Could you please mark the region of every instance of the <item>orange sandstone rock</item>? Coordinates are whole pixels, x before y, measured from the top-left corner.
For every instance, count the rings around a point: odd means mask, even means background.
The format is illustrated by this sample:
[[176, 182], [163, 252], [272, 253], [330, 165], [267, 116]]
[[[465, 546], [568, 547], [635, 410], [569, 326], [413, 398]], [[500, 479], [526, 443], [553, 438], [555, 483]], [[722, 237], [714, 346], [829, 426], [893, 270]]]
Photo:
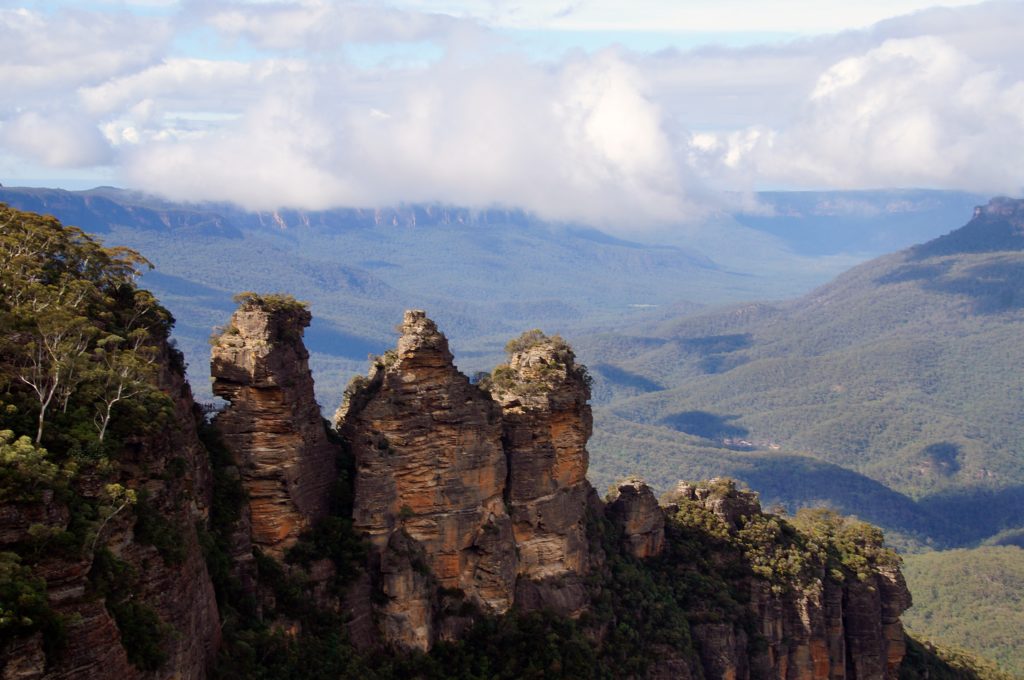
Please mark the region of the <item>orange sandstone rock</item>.
[[634, 557], [645, 558], [659, 555], [664, 547], [665, 531], [665, 515], [651, 489], [642, 480], [634, 478], [619, 483], [606, 509], [608, 516], [622, 526], [627, 549]]
[[509, 363], [495, 369], [490, 380], [491, 395], [501, 405], [505, 449], [509, 459], [508, 497], [516, 543], [519, 552], [520, 606], [525, 609], [548, 607], [569, 615], [579, 614], [586, 606], [586, 592], [578, 578], [589, 570], [589, 548], [586, 535], [586, 511], [593, 491], [586, 477], [589, 459], [586, 444], [592, 432], [589, 380], [584, 368], [576, 364], [573, 352], [560, 337], [547, 337], [539, 331], [529, 331], [509, 344]]
[[310, 313], [296, 303], [273, 306], [257, 295], [245, 301], [232, 317], [229, 327], [217, 338], [212, 353], [213, 392], [231, 403], [216, 419], [215, 423], [238, 465], [242, 483], [248, 493], [252, 543], [278, 559], [314, 521], [327, 515], [330, 488], [336, 478], [335, 452], [326, 437], [319, 408], [315, 400], [307, 353], [301, 335], [310, 321]]
[[[427, 649], [436, 638], [435, 623], [427, 613], [425, 581], [409, 571], [421, 570], [435, 580], [438, 587], [461, 590], [467, 599], [489, 613], [502, 614], [512, 606], [517, 561], [504, 496], [508, 467], [501, 443], [501, 412], [489, 396], [456, 369], [446, 339], [421, 310], [406, 313], [397, 350], [386, 355], [374, 366], [369, 380], [351, 390], [337, 417], [338, 427], [351, 444], [357, 467], [354, 513], [354, 528], [367, 534], [385, 577], [384, 589], [393, 604], [385, 606], [384, 637], [400, 646]], [[399, 553], [419, 555], [420, 564]]]

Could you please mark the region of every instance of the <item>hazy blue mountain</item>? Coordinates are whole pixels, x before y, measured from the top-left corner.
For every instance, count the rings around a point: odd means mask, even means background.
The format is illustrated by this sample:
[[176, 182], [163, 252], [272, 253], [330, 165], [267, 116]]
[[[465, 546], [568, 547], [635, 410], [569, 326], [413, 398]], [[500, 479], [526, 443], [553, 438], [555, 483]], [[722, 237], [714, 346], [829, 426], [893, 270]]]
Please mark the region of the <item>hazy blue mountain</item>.
[[462, 350], [459, 361], [468, 371], [491, 367], [501, 358], [504, 341], [526, 328], [540, 326], [554, 333], [648, 316], [654, 308], [673, 314], [709, 303], [745, 299], [770, 285], [759, 278], [725, 270], [703, 254], [683, 246], [634, 242], [576, 225], [551, 225], [516, 211], [478, 211], [430, 206], [414, 206], [377, 210], [344, 209], [316, 212], [250, 213], [226, 204], [174, 204], [141, 194], [108, 188], [80, 192], [0, 188], [0, 202], [51, 215], [102, 235], [108, 245], [127, 245], [144, 253], [157, 267], [144, 280], [180, 320], [175, 335], [195, 369], [192, 373], [199, 395], [209, 395], [205, 374], [206, 340], [212, 328], [227, 321], [232, 295], [242, 290], [287, 291], [310, 303], [316, 320], [308, 335], [323, 403], [332, 409], [349, 375], [365, 370], [367, 353], [382, 351], [393, 343], [393, 326], [407, 307], [427, 308]]
[[596, 473], [611, 476], [628, 470], [640, 473], [664, 488], [679, 478], [731, 473], [764, 491], [769, 500], [801, 505], [826, 501], [891, 529], [948, 544], [968, 543], [1024, 525], [1024, 391], [1019, 377], [1024, 351], [1024, 202], [996, 199], [961, 229], [918, 246], [862, 264], [828, 284], [792, 302], [743, 305], [664, 323], [632, 327], [628, 333], [587, 338], [580, 349], [583, 357], [612, 356], [609, 369], [597, 367], [598, 397], [605, 405], [595, 420], [601, 429], [595, 446]]

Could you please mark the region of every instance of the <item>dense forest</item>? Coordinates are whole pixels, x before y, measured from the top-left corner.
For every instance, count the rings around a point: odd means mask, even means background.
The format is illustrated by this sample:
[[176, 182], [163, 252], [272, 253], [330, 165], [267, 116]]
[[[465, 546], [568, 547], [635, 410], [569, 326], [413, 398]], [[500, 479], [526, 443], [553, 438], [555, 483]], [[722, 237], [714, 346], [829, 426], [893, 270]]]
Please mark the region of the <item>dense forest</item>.
[[905, 621], [912, 630], [938, 642], [974, 650], [997, 662], [1006, 670], [1018, 676], [1024, 675], [1024, 645], [1020, 632], [1024, 623], [1024, 551], [1016, 546], [987, 546], [979, 548], [917, 554], [906, 557], [904, 571], [915, 598], [915, 606], [905, 614]]

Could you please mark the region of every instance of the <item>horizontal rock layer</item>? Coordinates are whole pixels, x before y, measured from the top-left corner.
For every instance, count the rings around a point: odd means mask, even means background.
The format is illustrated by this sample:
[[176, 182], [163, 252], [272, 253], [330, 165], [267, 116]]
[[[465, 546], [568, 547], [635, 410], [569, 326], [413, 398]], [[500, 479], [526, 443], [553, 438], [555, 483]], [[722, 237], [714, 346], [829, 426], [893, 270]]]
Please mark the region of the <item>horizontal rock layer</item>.
[[385, 575], [385, 593], [389, 598], [384, 626], [387, 639], [407, 647], [428, 648], [436, 638], [435, 624], [423, 596], [424, 581], [414, 571], [428, 572], [442, 588], [459, 589], [486, 613], [501, 614], [512, 606], [516, 566], [512, 530], [503, 495], [508, 474], [506, 457], [501, 442], [501, 411], [491, 398], [455, 369], [446, 339], [422, 312], [406, 312], [397, 349], [380, 360], [367, 383], [350, 392], [348, 407], [341, 412], [340, 430], [350, 444], [357, 466], [353, 524], [369, 537]]
[[216, 417], [216, 426], [235, 459], [243, 485], [249, 497], [248, 512], [252, 545], [279, 559], [305, 529], [327, 514], [330, 490], [336, 477], [334, 448], [328, 442], [314, 394], [312, 377], [308, 365], [308, 354], [301, 339], [304, 327], [310, 323], [310, 313], [296, 303], [271, 305], [256, 297], [246, 300], [233, 315], [229, 327], [218, 336], [212, 350], [211, 367], [214, 394], [231, 403]]

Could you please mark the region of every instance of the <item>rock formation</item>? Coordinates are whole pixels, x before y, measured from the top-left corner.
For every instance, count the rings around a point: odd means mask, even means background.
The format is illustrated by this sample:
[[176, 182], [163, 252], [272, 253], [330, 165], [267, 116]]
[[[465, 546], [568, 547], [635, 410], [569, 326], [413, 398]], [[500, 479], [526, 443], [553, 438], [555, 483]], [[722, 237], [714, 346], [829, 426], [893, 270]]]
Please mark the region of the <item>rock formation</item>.
[[[335, 573], [331, 560], [320, 558], [301, 567], [284, 563], [282, 573], [301, 576], [311, 608], [347, 619], [349, 637], [360, 649], [385, 643], [401, 650], [428, 650], [440, 640], [458, 640], [480, 616], [545, 609], [573, 616], [610, 597], [613, 569], [632, 571], [687, 564], [678, 539], [687, 503], [704, 515], [687, 541], [718, 522], [709, 564], [729, 565], [728, 606], [715, 605], [682, 618], [693, 647], [654, 643], [647, 678], [887, 680], [897, 677], [906, 646], [899, 616], [910, 605], [909, 594], [895, 563], [873, 563], [862, 572], [820, 561], [781, 583], [754, 569], [740, 537], [752, 521], [766, 521], [756, 495], [727, 480], [680, 484], [662, 507], [641, 479], [625, 480], [602, 505], [586, 479], [591, 418], [587, 375], [563, 341], [532, 331], [509, 344], [509, 359], [478, 387], [456, 369], [446, 339], [421, 311], [406, 312], [397, 349], [377, 359], [368, 377], [354, 380], [336, 417], [338, 429], [356, 460], [352, 524], [369, 542], [368, 560], [343, 593], [327, 588]], [[57, 660], [47, 659], [40, 633], [12, 640], [1, 652], [2, 678], [203, 678], [219, 644], [218, 608], [194, 527], [205, 522], [211, 503], [211, 473], [196, 435], [196, 410], [179, 371], [165, 370], [159, 381], [174, 403], [176, 425], [162, 434], [133, 441], [122, 459], [122, 483], [146, 492], [151, 509], [180, 529], [181, 558], [172, 559], [137, 537], [139, 524], [127, 514], [112, 523], [105, 541], [112, 555], [134, 568], [133, 598], [146, 605], [173, 634], [165, 635], [166, 662], [146, 674], [130, 661], [114, 617], [90, 589], [90, 560], [55, 556], [36, 563], [54, 610], [69, 622], [67, 648]], [[329, 488], [336, 480], [335, 453], [322, 428], [301, 336], [310, 315], [288, 299], [248, 298], [215, 344], [212, 363], [215, 391], [231, 404], [215, 421], [237, 465], [218, 468], [218, 474], [236, 474], [250, 497], [234, 526], [222, 529], [230, 572], [246, 594], [267, 597], [265, 584], [257, 584], [253, 548], [280, 560], [301, 532], [327, 513]], [[55, 496], [42, 494], [40, 502], [0, 505], [0, 547], [23, 544], [31, 526], [66, 527], [70, 513]], [[607, 621], [584, 630], [598, 648], [613, 635]], [[264, 621], [293, 635], [302, 634], [301, 621]]]
[[356, 529], [367, 533], [383, 575], [381, 586], [389, 602], [384, 608], [386, 638], [402, 646], [427, 649], [437, 637], [427, 590], [442, 588], [462, 590], [466, 598], [487, 613], [501, 614], [512, 606], [516, 569], [512, 529], [503, 496], [507, 475], [507, 461], [501, 442], [501, 416], [499, 406], [455, 368], [446, 339], [420, 310], [406, 313], [397, 350], [379, 359], [367, 382], [353, 386], [337, 417], [339, 429], [350, 445], [358, 467], [353, 519]]
[[[904, 630], [898, 616], [911, 605], [909, 592], [898, 568], [878, 563], [861, 575], [819, 562], [802, 581], [773, 586], [763, 578], [748, 577], [741, 588], [746, 591], [753, 628], [722, 622], [695, 623], [690, 629], [696, 640], [705, 677], [745, 679], [760, 677], [784, 679], [833, 680], [895, 679], [905, 652]], [[756, 494], [738, 489], [732, 481], [717, 479], [703, 484], [683, 482], [667, 496], [669, 512], [677, 510], [681, 504], [692, 503], [713, 514], [730, 533], [740, 531], [753, 519], [762, 515]], [[831, 571], [847, 572], [839, 579]]]
[[231, 318], [230, 324], [215, 340], [211, 362], [214, 394], [231, 403], [215, 420], [225, 444], [235, 457], [243, 485], [248, 495], [252, 543], [267, 554], [280, 558], [306, 528], [327, 514], [330, 490], [336, 476], [334, 450], [327, 440], [319, 407], [315, 400], [307, 352], [302, 341], [302, 332], [312, 317], [302, 305], [287, 297], [248, 295]]
[[606, 508], [606, 514], [622, 527], [626, 547], [630, 554], [641, 559], [661, 554], [665, 538], [665, 514], [654, 495], [653, 491], [640, 479], [632, 478], [618, 484]]
[[[105, 378], [126, 375], [110, 369], [65, 395], [66, 418], [51, 418], [46, 451], [24, 436], [40, 406], [17, 380], [0, 380], [0, 679], [204, 679], [214, 666], [233, 676], [293, 677], [314, 670], [348, 677], [381, 657], [360, 651], [428, 650], [439, 641], [464, 641], [445, 650], [469, 674], [524, 659], [532, 677], [542, 668], [560, 675], [671, 678], [886, 680], [897, 677], [906, 649], [900, 615], [911, 603], [896, 556], [884, 548], [878, 529], [825, 512], [787, 520], [761, 513], [757, 496], [726, 480], [681, 485], [660, 508], [642, 480], [625, 480], [604, 505], [586, 480], [592, 419], [588, 375], [563, 340], [533, 330], [508, 344], [509, 359], [477, 386], [455, 368], [447, 340], [421, 311], [406, 312], [397, 349], [377, 359], [368, 377], [354, 380], [337, 415], [341, 446], [324, 430], [301, 337], [310, 313], [290, 296], [247, 294], [211, 352], [214, 392], [230, 403], [214, 422], [224, 447], [207, 426], [184, 378], [183, 358], [165, 341], [171, 318], [127, 280], [113, 287], [105, 276], [96, 292], [91, 331], [102, 336], [81, 363], [106, 361], [119, 312], [133, 318], [156, 311], [147, 352], [127, 355], [148, 368], [132, 379], [140, 395], [104, 442], [110, 402], [97, 437], [86, 431]], [[21, 371], [23, 331], [33, 318], [23, 307], [17, 328], [3, 330], [2, 371]], [[48, 240], [62, 228], [49, 217], [27, 231]], [[392, 666], [407, 671], [439, 660], [411, 655]], [[74, 231], [75, 248], [89, 248]]]
[[538, 331], [531, 331], [509, 343], [509, 362], [494, 369], [489, 385], [492, 396], [502, 407], [503, 439], [509, 465], [507, 494], [519, 560], [521, 606], [528, 608], [549, 607], [567, 614], [578, 614], [586, 605], [586, 594], [577, 577], [587, 573], [589, 557], [585, 517], [592, 488], [586, 478], [589, 455], [585, 446], [592, 432], [592, 413], [588, 402], [590, 393], [586, 371], [575, 363], [573, 351], [559, 338], [549, 338]]
[[[739, 490], [731, 480], [679, 484], [667, 509], [659, 506], [652, 491], [639, 479], [625, 480], [602, 507], [586, 479], [591, 418], [587, 376], [563, 341], [532, 331], [509, 343], [509, 359], [476, 387], [455, 369], [446, 339], [421, 311], [406, 312], [398, 348], [377, 359], [368, 378], [356, 378], [335, 418], [357, 461], [354, 523], [369, 536], [374, 552], [369, 568], [384, 601], [378, 607], [382, 638], [402, 648], [429, 649], [437, 640], [455, 638], [469, 622], [443, 614], [445, 598], [455, 591], [486, 613], [548, 609], [574, 616], [586, 609], [593, 594], [581, 577], [602, 568], [587, 533], [587, 512], [603, 513], [620, 528], [624, 551], [637, 560], [658, 558], [666, 543], [666, 513], [694, 503], [731, 533], [739, 532], [754, 518], [763, 517], [756, 493]], [[678, 653], [668, 649], [652, 669], [653, 674], [743, 679], [754, 677], [837, 679], [893, 677], [904, 650], [898, 616], [908, 604], [898, 571], [874, 570], [869, 581], [836, 582], [821, 565], [816, 576], [799, 586], [780, 590], [762, 578], [750, 576], [742, 584], [754, 629], [734, 621], [697, 621], [690, 627], [699, 651], [701, 669], [691, 668]]]
[[696, 502], [711, 512], [730, 528], [735, 529], [739, 527], [744, 519], [761, 514], [761, 508], [757, 493], [737, 489], [734, 480], [716, 478], [711, 480], [704, 485], [681, 481], [669, 496], [674, 501], [688, 500]]

